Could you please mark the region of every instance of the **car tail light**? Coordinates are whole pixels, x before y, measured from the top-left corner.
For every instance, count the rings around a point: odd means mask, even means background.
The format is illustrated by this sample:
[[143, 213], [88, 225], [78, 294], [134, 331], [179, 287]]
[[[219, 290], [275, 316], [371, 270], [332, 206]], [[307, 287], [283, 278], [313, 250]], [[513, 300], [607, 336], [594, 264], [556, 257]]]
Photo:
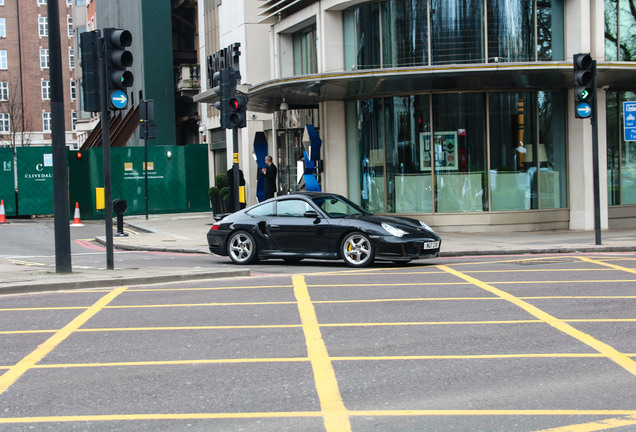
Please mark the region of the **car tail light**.
[[220, 226], [220, 224], [213, 224], [210, 229], [211, 230], [218, 230], [218, 229]]

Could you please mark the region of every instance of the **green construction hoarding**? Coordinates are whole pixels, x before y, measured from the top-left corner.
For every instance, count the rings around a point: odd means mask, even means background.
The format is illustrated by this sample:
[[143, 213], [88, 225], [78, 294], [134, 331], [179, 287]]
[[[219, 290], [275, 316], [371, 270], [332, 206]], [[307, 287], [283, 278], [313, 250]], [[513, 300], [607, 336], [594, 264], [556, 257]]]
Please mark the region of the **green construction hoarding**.
[[[207, 146], [194, 144], [183, 146], [147, 146], [148, 205], [149, 213], [163, 213], [209, 211], [210, 207], [208, 195], [208, 165]], [[145, 198], [146, 194], [145, 147], [112, 147], [111, 152], [111, 167], [112, 199], [125, 199], [127, 203], [127, 214], [144, 214], [146, 210]], [[70, 203], [73, 210], [77, 202], [81, 210], [82, 218], [91, 219], [103, 218], [103, 211], [97, 209], [96, 188], [104, 188], [103, 173], [103, 152], [101, 148], [92, 148], [81, 153], [81, 157], [75, 152], [69, 152], [69, 179]]]

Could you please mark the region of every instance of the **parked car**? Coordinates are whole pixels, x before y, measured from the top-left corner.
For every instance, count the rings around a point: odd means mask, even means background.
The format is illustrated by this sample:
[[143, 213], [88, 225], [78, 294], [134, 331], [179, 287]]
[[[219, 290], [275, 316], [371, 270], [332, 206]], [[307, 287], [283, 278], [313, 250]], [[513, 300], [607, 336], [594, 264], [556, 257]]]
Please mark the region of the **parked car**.
[[439, 256], [441, 240], [428, 225], [416, 219], [373, 215], [340, 195], [321, 192], [301, 192], [270, 199], [227, 216], [213, 225], [206, 235], [211, 253], [223, 256], [229, 256], [235, 264], [248, 264], [256, 262], [260, 259], [279, 258], [289, 261], [297, 261], [307, 258], [335, 260], [342, 259], [350, 267], [363, 267], [371, 265], [375, 259], [399, 262], [408, 262], [415, 259], [435, 257]]

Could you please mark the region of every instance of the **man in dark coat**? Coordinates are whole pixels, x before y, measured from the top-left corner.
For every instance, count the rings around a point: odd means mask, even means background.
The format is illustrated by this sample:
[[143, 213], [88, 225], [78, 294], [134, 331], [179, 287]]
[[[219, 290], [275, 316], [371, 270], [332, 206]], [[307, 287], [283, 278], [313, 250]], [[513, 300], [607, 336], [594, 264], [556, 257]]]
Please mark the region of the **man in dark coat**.
[[262, 168], [258, 175], [264, 177], [264, 185], [265, 199], [273, 198], [276, 192], [277, 170], [276, 166], [273, 163], [273, 158], [269, 155], [265, 157], [265, 162], [267, 166]]

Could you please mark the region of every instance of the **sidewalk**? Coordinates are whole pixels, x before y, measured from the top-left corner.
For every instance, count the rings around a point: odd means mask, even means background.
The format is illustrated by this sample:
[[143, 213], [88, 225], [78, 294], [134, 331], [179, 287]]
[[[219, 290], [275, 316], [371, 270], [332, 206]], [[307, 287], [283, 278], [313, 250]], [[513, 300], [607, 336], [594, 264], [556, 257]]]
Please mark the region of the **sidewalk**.
[[[602, 231], [602, 245], [595, 245], [595, 235], [593, 231], [554, 231], [503, 233], [439, 233], [442, 238], [442, 257], [473, 255], [498, 255], [556, 253], [613, 252], [636, 251], [636, 229]], [[108, 287], [151, 282], [163, 282], [243, 276], [249, 276], [250, 269], [239, 265], [229, 269], [156, 268], [149, 269], [79, 270], [69, 274], [58, 274], [32, 266], [22, 266], [8, 263], [0, 265], [1, 282], [0, 293], [30, 292], [44, 290], [102, 287]], [[113, 237], [114, 249], [209, 254], [206, 234], [213, 222], [212, 213], [180, 213], [176, 214], [150, 215], [147, 221], [143, 215], [124, 217], [127, 237]], [[95, 238], [98, 243], [105, 244], [105, 236]]]

